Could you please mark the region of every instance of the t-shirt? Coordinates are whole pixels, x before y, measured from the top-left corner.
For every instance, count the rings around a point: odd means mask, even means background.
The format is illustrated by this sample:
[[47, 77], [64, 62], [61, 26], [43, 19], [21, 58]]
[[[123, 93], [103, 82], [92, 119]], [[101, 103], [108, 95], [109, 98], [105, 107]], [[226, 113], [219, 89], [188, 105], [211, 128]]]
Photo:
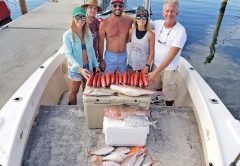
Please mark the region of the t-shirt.
[[179, 52], [177, 54], [170, 64], [164, 69], [169, 70], [175, 70], [178, 66], [182, 49], [186, 41], [187, 37], [187, 35], [184, 27], [178, 22], [175, 24], [173, 28], [167, 29], [164, 26], [164, 20], [154, 20], [156, 21], [152, 21], [152, 27], [155, 31], [155, 47], [154, 58], [153, 63], [157, 66], [159, 66], [168, 55], [168, 53], [171, 47], [176, 47], [180, 48]]

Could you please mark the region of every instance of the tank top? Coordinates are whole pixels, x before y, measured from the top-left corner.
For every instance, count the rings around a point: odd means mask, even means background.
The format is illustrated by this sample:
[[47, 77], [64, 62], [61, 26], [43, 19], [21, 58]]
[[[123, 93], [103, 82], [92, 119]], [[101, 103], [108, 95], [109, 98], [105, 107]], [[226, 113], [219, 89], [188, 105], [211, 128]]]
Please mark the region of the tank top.
[[140, 70], [144, 68], [146, 64], [149, 53], [149, 46], [148, 35], [148, 31], [141, 40], [136, 37], [136, 29], [134, 29], [132, 33], [130, 46], [130, 50], [128, 58], [128, 63], [133, 69], [134, 70]]

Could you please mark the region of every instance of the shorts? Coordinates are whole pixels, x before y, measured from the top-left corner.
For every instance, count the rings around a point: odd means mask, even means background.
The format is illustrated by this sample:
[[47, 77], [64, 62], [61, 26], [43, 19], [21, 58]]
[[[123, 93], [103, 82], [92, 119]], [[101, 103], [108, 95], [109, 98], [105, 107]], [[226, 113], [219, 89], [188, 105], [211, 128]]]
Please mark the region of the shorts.
[[121, 73], [122, 75], [126, 70], [127, 53], [127, 51], [125, 51], [121, 53], [117, 54], [118, 53], [109, 52], [111, 51], [106, 50], [104, 56], [105, 61], [106, 65], [106, 66], [105, 70], [109, 72], [115, 72], [116, 69], [118, 68], [118, 69]]
[[[176, 77], [176, 70], [164, 70], [158, 75], [157, 80], [155, 83], [150, 85], [149, 87], [150, 89], [154, 89], [156, 90], [162, 88], [162, 91], [165, 96], [165, 100], [167, 101], [171, 101], [176, 99], [177, 82]], [[154, 70], [158, 67], [155, 65], [153, 65], [153, 70]]]
[[[68, 74], [68, 78], [74, 81], [81, 81], [83, 78], [82, 74], [79, 72], [74, 72], [70, 70], [69, 70]], [[89, 70], [89, 65], [87, 64], [82, 66], [84, 67], [82, 68]]]

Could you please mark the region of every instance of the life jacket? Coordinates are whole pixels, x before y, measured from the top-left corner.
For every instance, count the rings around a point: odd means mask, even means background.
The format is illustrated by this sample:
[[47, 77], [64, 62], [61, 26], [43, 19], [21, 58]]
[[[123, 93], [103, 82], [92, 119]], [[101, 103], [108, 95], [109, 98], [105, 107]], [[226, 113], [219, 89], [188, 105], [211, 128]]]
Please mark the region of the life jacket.
[[8, 7], [5, 2], [6, 1], [2, 1], [0, 0], [0, 21], [4, 20], [9, 17], [10, 17], [10, 11]]

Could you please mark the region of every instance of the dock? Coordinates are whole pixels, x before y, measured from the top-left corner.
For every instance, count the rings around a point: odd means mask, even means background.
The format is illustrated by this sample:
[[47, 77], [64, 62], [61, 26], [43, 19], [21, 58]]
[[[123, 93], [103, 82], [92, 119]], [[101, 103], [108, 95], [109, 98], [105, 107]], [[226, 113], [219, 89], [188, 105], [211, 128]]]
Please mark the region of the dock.
[[62, 43], [62, 35], [70, 26], [72, 9], [75, 7], [83, 4], [85, 0], [60, 0], [57, 2], [49, 1], [32, 11], [24, 15], [4, 26], [0, 28], [0, 89], [1, 98], [0, 99], [0, 108], [2, 108], [15, 92], [28, 78], [38, 67], [56, 52], [61, 47]]

